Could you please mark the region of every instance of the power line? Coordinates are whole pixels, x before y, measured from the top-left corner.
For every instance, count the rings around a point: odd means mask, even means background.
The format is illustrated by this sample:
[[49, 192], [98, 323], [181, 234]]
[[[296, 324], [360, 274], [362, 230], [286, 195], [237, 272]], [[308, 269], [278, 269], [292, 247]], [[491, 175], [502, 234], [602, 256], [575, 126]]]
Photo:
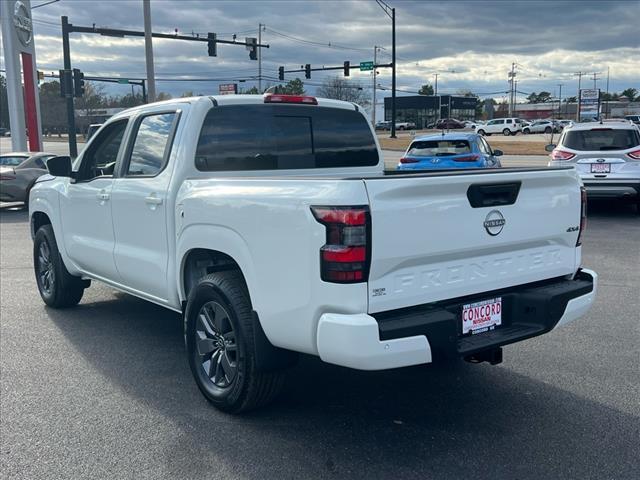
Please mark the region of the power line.
[[368, 48], [362, 48], [346, 46], [332, 43], [333, 42], [322, 42], [300, 38], [287, 33], [281, 32], [273, 29], [269, 27], [266, 27], [266, 30], [278, 36], [300, 43], [304, 44], [336, 49], [345, 50], [359, 51], [364, 52], [368, 52], [371, 50]]

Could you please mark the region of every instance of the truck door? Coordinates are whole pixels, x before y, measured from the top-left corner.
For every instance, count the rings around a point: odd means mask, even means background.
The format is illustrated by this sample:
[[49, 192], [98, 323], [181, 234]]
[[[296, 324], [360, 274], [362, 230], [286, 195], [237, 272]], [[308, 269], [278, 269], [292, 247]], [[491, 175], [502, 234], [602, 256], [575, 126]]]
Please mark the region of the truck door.
[[179, 113], [175, 108], [167, 110], [165, 106], [163, 110], [142, 114], [134, 120], [129, 143], [117, 178], [114, 183], [112, 194], [113, 224], [115, 235], [115, 245], [114, 256], [116, 265], [125, 286], [153, 297], [156, 301], [165, 302], [168, 298], [169, 278], [167, 278], [169, 241], [167, 224], [169, 215], [173, 214], [170, 203], [167, 198], [172, 172], [169, 163], [173, 141], [178, 123]]

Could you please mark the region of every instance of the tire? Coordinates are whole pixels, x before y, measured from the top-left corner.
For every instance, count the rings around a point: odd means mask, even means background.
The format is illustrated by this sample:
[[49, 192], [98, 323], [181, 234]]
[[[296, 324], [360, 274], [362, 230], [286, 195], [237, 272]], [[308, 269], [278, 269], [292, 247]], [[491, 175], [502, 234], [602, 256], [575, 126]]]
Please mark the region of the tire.
[[189, 365], [197, 385], [206, 399], [218, 409], [231, 413], [238, 413], [259, 407], [272, 401], [281, 391], [284, 384], [285, 375], [283, 370], [267, 371], [259, 371], [256, 364], [252, 307], [242, 274], [237, 271], [225, 271], [204, 276], [189, 294], [186, 312], [185, 337]]
[[82, 298], [86, 284], [81, 278], [71, 275], [66, 268], [59, 253], [54, 233], [51, 225], [44, 225], [36, 232], [33, 251], [34, 271], [39, 292], [42, 299], [48, 306], [55, 308], [65, 308], [72, 307], [78, 304]]
[[509, 136], [511, 135], [511, 131], [509, 129], [505, 128], [503, 131], [503, 135], [505, 136]]
[[553, 133], [552, 132], [552, 128], [550, 127], [545, 127], [544, 133], [547, 134]]
[[526, 129], [523, 129], [522, 133], [526, 135], [530, 134], [530, 130], [528, 128], [524, 128]]
[[478, 131], [477, 129], [477, 133], [482, 136], [485, 136], [486, 134], [484, 130], [483, 129], [479, 129]]

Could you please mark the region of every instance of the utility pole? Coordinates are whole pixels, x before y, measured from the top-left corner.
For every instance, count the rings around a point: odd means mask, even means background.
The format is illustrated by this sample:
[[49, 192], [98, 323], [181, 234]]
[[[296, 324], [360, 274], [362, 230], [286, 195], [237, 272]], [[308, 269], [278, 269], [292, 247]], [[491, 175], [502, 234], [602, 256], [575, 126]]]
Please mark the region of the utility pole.
[[[262, 56], [261, 49], [259, 49], [258, 54], [258, 90], [259, 94], [262, 94]], [[259, 23], [258, 38], [258, 44], [262, 44], [261, 38], [262, 30], [264, 26], [263, 24]]]
[[152, 35], [150, 5], [150, 0], [143, 0], [144, 28], [145, 48], [146, 66], [146, 70], [148, 89], [148, 98], [150, 102], [154, 102], [156, 97], [155, 83], [154, 62], [153, 58]]
[[373, 81], [373, 98], [372, 119], [372, 123], [375, 128], [376, 120], [376, 89], [377, 81], [376, 83], [377, 77], [377, 56], [378, 46], [374, 46], [374, 67], [372, 71]]
[[597, 87], [597, 76], [599, 72], [593, 72], [592, 74], [594, 85], [593, 89], [594, 88], [595, 90]]
[[436, 73], [434, 74], [435, 80], [434, 95], [436, 96], [438, 95], [437, 90], [438, 92], [438, 79], [439, 73]]
[[516, 74], [515, 70], [516, 64], [514, 61], [512, 64], [511, 70], [508, 75], [509, 79], [510, 87], [509, 110], [509, 117], [513, 117], [514, 106], [514, 102], [515, 78]]
[[607, 99], [605, 103], [605, 118], [609, 118], [609, 105], [608, 107], [609, 99], [609, 82], [610, 68], [608, 65], [607, 70], [607, 76], [606, 87]]
[[562, 103], [562, 88], [563, 84], [558, 84], [559, 88], [559, 102], [558, 115], [561, 116], [562, 116], [562, 107], [561, 109]]
[[576, 115], [576, 120], [579, 121], [580, 119], [580, 99], [581, 83], [581, 79], [583, 75], [587, 75], [585, 74], [587, 73], [579, 71], [574, 74], [574, 75], [578, 76], [578, 92], [577, 96]]
[[396, 69], [397, 65], [396, 60], [396, 31], [395, 12], [395, 8], [392, 8], [392, 66], [392, 111], [391, 138], [396, 138]]

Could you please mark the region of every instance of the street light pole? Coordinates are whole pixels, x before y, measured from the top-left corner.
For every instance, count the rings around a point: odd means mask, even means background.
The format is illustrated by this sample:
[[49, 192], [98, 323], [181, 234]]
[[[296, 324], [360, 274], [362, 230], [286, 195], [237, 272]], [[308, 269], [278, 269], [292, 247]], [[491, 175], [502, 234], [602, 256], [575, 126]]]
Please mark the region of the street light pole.
[[[262, 51], [260, 48], [258, 51], [258, 93], [260, 94], [264, 93], [262, 91]], [[263, 24], [259, 23], [258, 38], [258, 44], [262, 43], [261, 38], [262, 34]]]

